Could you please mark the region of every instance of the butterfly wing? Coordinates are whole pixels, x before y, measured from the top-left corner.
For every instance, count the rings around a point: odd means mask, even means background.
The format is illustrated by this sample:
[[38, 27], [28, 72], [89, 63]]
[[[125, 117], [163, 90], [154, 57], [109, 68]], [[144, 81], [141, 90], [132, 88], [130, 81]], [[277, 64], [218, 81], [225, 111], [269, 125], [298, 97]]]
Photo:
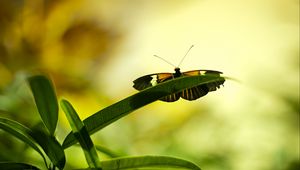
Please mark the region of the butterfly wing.
[[[171, 73], [154, 73], [156, 74], [151, 74], [144, 76], [141, 77], [133, 81], [134, 84], [133, 87], [138, 90], [142, 90], [155, 85], [174, 78], [174, 75]], [[180, 93], [175, 93], [170, 95], [169, 95], [162, 98], [160, 100], [168, 102], [172, 102], [177, 101], [180, 97]]]
[[[194, 87], [187, 89], [186, 89], [179, 93], [181, 97], [187, 100], [195, 100], [199, 98], [208, 94], [208, 92], [217, 90], [225, 81], [225, 79], [220, 81], [208, 83]], [[211, 70], [194, 70], [190, 71], [184, 72], [181, 74], [184, 76], [192, 76], [203, 75], [207, 75], [220, 76], [221, 73], [222, 75], [222, 72]]]
[[201, 97], [206, 95], [209, 91], [207, 87], [205, 85], [202, 85], [198, 86], [191, 88], [183, 90], [180, 94], [180, 95], [183, 99], [190, 100], [195, 100]]
[[151, 87], [157, 84], [173, 78], [173, 74], [171, 73], [154, 73], [156, 74], [151, 74], [143, 76], [133, 81], [134, 85], [132, 86], [136, 89], [139, 90], [147, 89], [145, 88]]
[[[220, 81], [208, 83], [194, 87], [187, 89], [184, 90], [178, 93], [174, 93], [170, 95], [164, 97], [160, 99], [160, 100], [168, 102], [172, 102], [176, 101], [181, 97], [187, 100], [195, 100], [201, 97], [206, 95], [208, 92], [217, 90], [225, 81], [225, 79]], [[142, 90], [153, 86], [159, 83], [175, 78], [173, 73], [156, 73], [155, 74], [151, 74], [143, 76], [133, 81], [134, 84], [133, 87], [138, 90]], [[219, 75], [223, 73], [222, 72], [211, 70], [193, 70], [191, 71], [183, 72], [181, 76], [189, 76], [206, 75], [221, 76]]]
[[185, 76], [191, 76], [204, 75], [208, 75], [211, 74], [209, 75], [221, 76], [219, 75], [223, 73], [222, 72], [213, 70], [190, 70], [192, 71], [187, 71], [182, 73], [184, 77]]
[[180, 93], [173, 93], [173, 94], [163, 97], [158, 100], [161, 100], [167, 102], [172, 102], [177, 101], [180, 97]]

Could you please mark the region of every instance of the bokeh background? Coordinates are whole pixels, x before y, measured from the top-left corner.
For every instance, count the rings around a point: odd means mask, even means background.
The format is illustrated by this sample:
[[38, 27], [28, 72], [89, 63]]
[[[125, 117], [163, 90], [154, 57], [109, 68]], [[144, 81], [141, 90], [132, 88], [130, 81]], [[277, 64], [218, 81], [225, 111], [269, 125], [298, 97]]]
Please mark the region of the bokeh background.
[[[172, 103], [156, 102], [140, 109], [92, 136], [95, 144], [103, 145], [123, 155], [166, 155], [180, 157], [197, 163], [202, 169], [213, 170], [293, 170], [299, 167], [299, 0], [179, 0], [150, 1], [144, 0], [113, 0], [109, 1], [93, 0], [0, 0], [0, 116], [13, 119], [31, 127], [40, 121], [31, 93], [25, 80], [26, 76], [37, 73], [49, 74], [55, 84], [58, 97], [69, 99], [83, 119], [103, 108], [135, 93], [132, 81], [142, 75], [158, 72], [173, 72], [173, 67], [152, 56], [156, 54], [177, 65], [190, 46], [195, 45], [181, 65], [181, 70], [208, 69], [223, 71], [225, 75], [238, 80], [228, 80], [222, 88], [198, 100], [190, 102], [182, 100]], [[42, 159], [27, 146], [0, 130], [0, 161], [12, 161], [25, 162], [43, 166]], [[68, 169], [86, 167], [84, 156], [79, 148], [66, 149]], [[65, 117], [61, 111], [57, 133], [61, 142], [70, 129]]]

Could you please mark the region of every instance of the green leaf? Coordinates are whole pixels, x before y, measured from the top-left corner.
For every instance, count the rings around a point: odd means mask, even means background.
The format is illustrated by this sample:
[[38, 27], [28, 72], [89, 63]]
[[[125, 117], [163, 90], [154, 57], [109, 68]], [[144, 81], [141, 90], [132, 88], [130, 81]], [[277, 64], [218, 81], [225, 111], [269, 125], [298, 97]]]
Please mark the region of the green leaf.
[[28, 79], [30, 86], [31, 90], [32, 90], [37, 107], [42, 120], [49, 131], [51, 135], [54, 135], [58, 119], [58, 105], [56, 95], [52, 84], [48, 78], [40, 75], [41, 76], [33, 76], [29, 78]]
[[28, 164], [23, 163], [19, 163], [5, 162], [1, 162], [0, 165], [0, 169], [3, 170], [38, 170], [40, 169], [36, 167]]
[[101, 168], [101, 165], [95, 148], [87, 130], [86, 129], [86, 128], [80, 119], [78, 115], [75, 110], [69, 102], [65, 100], [63, 100], [60, 102], [62, 109], [63, 109], [70, 124], [73, 131], [75, 137], [79, 142], [83, 150], [88, 164], [90, 168]]
[[140, 168], [145, 169], [147, 168], [152, 169], [184, 169], [197, 170], [201, 170], [198, 166], [191, 162], [181, 159], [172, 157], [162, 156], [138, 156], [136, 157], [129, 157], [117, 158], [105, 161], [101, 161], [102, 167], [103, 170], [121, 170], [136, 169]]
[[38, 146], [36, 142], [32, 137], [31, 135], [32, 133], [31, 129], [30, 129], [19, 123], [15, 121], [4, 118], [0, 118], [0, 128], [14, 136], [22, 141], [27, 144], [40, 154], [42, 157], [47, 168], [47, 162], [45, 157], [42, 151]]
[[64, 151], [62, 147], [55, 137], [51, 135], [44, 129], [42, 128], [45, 126], [38, 126], [33, 129], [31, 135], [35, 140], [43, 149], [53, 164], [60, 169], [63, 169], [65, 165], [65, 156]]
[[95, 145], [96, 150], [110, 157], [111, 158], [120, 157], [120, 155], [119, 154], [115, 152], [110, 149], [100, 145]]
[[[89, 133], [92, 134], [112, 123], [117, 120], [125, 116], [133, 111], [142, 107], [163, 97], [173, 93], [179, 92], [185, 89], [193, 87], [204, 84], [219, 82], [223, 82], [226, 80], [218, 75], [200, 75], [198, 76], [182, 77], [174, 79], [164, 82], [152, 87], [146, 89], [103, 109], [94, 114], [83, 121]], [[63, 143], [63, 147], [66, 148], [76, 143], [74, 136], [71, 132], [65, 139]]]

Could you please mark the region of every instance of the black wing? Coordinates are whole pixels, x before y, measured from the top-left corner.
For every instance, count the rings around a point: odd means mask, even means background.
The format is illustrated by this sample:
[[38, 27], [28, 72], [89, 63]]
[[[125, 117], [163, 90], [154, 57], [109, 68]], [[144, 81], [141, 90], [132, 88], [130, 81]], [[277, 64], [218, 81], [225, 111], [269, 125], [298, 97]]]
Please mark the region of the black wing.
[[[225, 78], [224, 80], [209, 83], [201, 85], [187, 89], [183, 90], [180, 94], [180, 98], [181, 97], [187, 100], [195, 100], [206, 95], [209, 92], [217, 90], [217, 88], [220, 88], [220, 84], [221, 85], [225, 82]], [[182, 75], [184, 76], [188, 76], [205, 75], [211, 75], [219, 77], [222, 72], [218, 71], [210, 70], [193, 70], [191, 71], [183, 72]]]
[[[138, 90], [142, 90], [160, 83], [174, 78], [174, 75], [171, 73], [157, 73], [155, 74], [151, 74], [144, 76], [141, 77], [133, 81], [134, 84], [133, 87]], [[180, 93], [172, 94], [161, 98], [160, 100], [168, 102], [172, 102], [177, 101], [180, 97]]]
[[221, 76], [219, 75], [223, 73], [222, 72], [213, 70], [190, 70], [192, 71], [187, 71], [182, 73], [183, 76], [190, 76], [205, 75], [210, 75]]
[[[171, 94], [160, 99], [160, 100], [168, 102], [172, 102], [177, 101], [181, 96], [183, 99], [190, 100], [195, 100], [201, 97], [206, 95], [209, 92], [217, 90], [225, 81], [225, 79], [223, 80], [209, 83], [186, 89], [180, 92]], [[171, 73], [154, 73], [156, 74], [151, 74], [143, 76], [133, 81], [134, 84], [133, 87], [138, 90], [142, 90], [153, 86], [157, 84], [174, 78], [174, 75]], [[219, 75], [223, 73], [219, 71], [209, 70], [193, 70], [191, 71], [183, 72], [181, 76], [189, 76], [206, 75], [221, 76]]]
[[171, 73], [154, 73], [156, 74], [151, 74], [143, 76], [133, 81], [134, 84], [133, 87], [138, 90], [142, 90], [155, 85], [162, 82], [173, 78], [173, 74]]

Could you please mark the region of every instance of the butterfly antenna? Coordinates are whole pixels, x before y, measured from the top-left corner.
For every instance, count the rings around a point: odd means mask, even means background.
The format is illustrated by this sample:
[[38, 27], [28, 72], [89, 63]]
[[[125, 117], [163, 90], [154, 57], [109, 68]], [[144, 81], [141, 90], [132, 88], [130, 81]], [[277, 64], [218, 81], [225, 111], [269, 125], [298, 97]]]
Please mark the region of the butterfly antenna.
[[189, 52], [194, 46], [193, 44], [189, 49], [181, 60], [177, 67], [179, 67]]
[[156, 55], [153, 56], [156, 57], [160, 59], [173, 66], [173, 67], [177, 67], [175, 65], [168, 61], [163, 58]]

